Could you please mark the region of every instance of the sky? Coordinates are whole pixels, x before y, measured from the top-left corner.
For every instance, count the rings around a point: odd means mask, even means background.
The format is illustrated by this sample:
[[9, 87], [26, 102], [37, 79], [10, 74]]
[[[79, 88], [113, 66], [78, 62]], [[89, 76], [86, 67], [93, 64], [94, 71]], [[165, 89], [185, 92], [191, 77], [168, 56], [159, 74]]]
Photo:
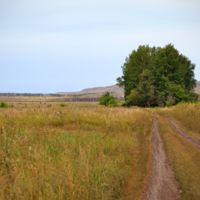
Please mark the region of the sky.
[[182, 54], [189, 58], [196, 65], [195, 74], [195, 79], [200, 80], [200, 0], [91, 0], [23, 0], [0, 0], [0, 92], [14, 92], [49, 93], [79, 91], [86, 88], [107, 86], [116, 84], [116, 78], [122, 75], [122, 66], [127, 56], [140, 45], [158, 46], [163, 47], [170, 43]]

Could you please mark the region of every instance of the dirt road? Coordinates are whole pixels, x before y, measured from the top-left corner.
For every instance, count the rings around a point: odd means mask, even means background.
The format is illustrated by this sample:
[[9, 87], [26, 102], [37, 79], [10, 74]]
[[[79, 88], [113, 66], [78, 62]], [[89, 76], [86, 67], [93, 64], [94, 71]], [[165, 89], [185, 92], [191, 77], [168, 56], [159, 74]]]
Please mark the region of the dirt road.
[[172, 200], [177, 199], [181, 196], [178, 189], [178, 185], [174, 177], [174, 173], [173, 172], [172, 167], [167, 157], [167, 155], [166, 150], [161, 138], [158, 128], [158, 120], [154, 118], [153, 131], [152, 129], [151, 150], [151, 156], [150, 173], [144, 195], [143, 194], [142, 200]]
[[200, 148], [200, 141], [196, 139], [189, 135], [185, 132], [177, 125], [172, 121], [173, 120], [168, 119], [169, 121], [173, 126], [177, 132], [181, 135], [187, 140], [197, 147], [199, 150]]

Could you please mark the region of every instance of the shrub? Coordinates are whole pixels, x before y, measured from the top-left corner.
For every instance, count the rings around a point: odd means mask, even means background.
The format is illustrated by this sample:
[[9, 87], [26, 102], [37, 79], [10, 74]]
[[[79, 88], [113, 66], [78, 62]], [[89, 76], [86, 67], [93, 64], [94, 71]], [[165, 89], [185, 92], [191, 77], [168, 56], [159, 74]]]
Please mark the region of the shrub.
[[47, 104], [47, 107], [51, 107], [53, 105], [51, 104]]
[[108, 103], [108, 105], [106, 106], [113, 107], [118, 107], [118, 103], [115, 99], [111, 99]]
[[199, 98], [199, 94], [195, 93], [190, 93], [189, 96], [191, 102], [197, 102]]
[[118, 106], [118, 103], [117, 102], [112, 95], [111, 96], [109, 92], [106, 92], [100, 99], [100, 105], [103, 105], [107, 106], [114, 107]]
[[166, 107], [170, 107], [173, 106], [173, 102], [175, 101], [172, 100], [168, 100], [170, 101], [166, 101]]
[[1, 108], [8, 108], [9, 107], [5, 102], [1, 102], [0, 105]]
[[175, 92], [175, 96], [176, 102], [189, 102], [190, 100], [189, 96], [185, 91], [183, 88], [179, 87], [179, 89]]
[[62, 104], [61, 102], [60, 107], [66, 107], [67, 105], [63, 103]]

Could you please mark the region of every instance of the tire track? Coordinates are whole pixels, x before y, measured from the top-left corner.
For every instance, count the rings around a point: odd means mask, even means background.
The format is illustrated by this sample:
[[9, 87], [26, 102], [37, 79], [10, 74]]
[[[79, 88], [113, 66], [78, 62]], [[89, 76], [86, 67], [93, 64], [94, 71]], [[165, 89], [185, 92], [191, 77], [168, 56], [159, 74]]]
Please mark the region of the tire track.
[[200, 150], [200, 141], [191, 136], [185, 132], [176, 124], [171, 120], [169, 118], [168, 120], [173, 126], [177, 132], [181, 135], [187, 140], [194, 145]]
[[178, 184], [175, 179], [171, 164], [168, 159], [166, 150], [161, 138], [158, 128], [158, 120], [154, 118], [153, 130], [152, 128], [151, 149], [151, 157], [150, 170], [150, 174], [148, 179], [147, 184], [142, 200], [172, 200], [177, 199], [181, 196], [180, 195], [178, 188]]

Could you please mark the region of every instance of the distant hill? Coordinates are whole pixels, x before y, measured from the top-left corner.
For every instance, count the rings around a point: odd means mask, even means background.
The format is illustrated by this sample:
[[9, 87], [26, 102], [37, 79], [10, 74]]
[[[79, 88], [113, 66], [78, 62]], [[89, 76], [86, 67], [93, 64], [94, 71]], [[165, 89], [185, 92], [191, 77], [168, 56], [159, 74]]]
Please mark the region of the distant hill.
[[[58, 94], [72, 94], [76, 95], [81, 94], [100, 94], [104, 93], [108, 91], [108, 92], [118, 94], [123, 94], [124, 92], [124, 91], [123, 87], [120, 87], [116, 85], [111, 85], [113, 86], [101, 87], [88, 88], [81, 90], [83, 91], [77, 92], [58, 92]], [[198, 93], [200, 93], [200, 81], [197, 81], [197, 87], [195, 88], [195, 92]]]
[[195, 89], [196, 94], [197, 93], [200, 93], [200, 81], [197, 81], [197, 85]]
[[60, 94], [92, 94], [90, 93], [95, 94], [101, 94], [107, 92], [107, 91], [111, 93], [122, 94], [124, 93], [124, 89], [123, 88], [116, 85], [111, 85], [113, 86], [101, 87], [88, 88], [81, 90], [83, 91], [77, 92], [57, 92]]

